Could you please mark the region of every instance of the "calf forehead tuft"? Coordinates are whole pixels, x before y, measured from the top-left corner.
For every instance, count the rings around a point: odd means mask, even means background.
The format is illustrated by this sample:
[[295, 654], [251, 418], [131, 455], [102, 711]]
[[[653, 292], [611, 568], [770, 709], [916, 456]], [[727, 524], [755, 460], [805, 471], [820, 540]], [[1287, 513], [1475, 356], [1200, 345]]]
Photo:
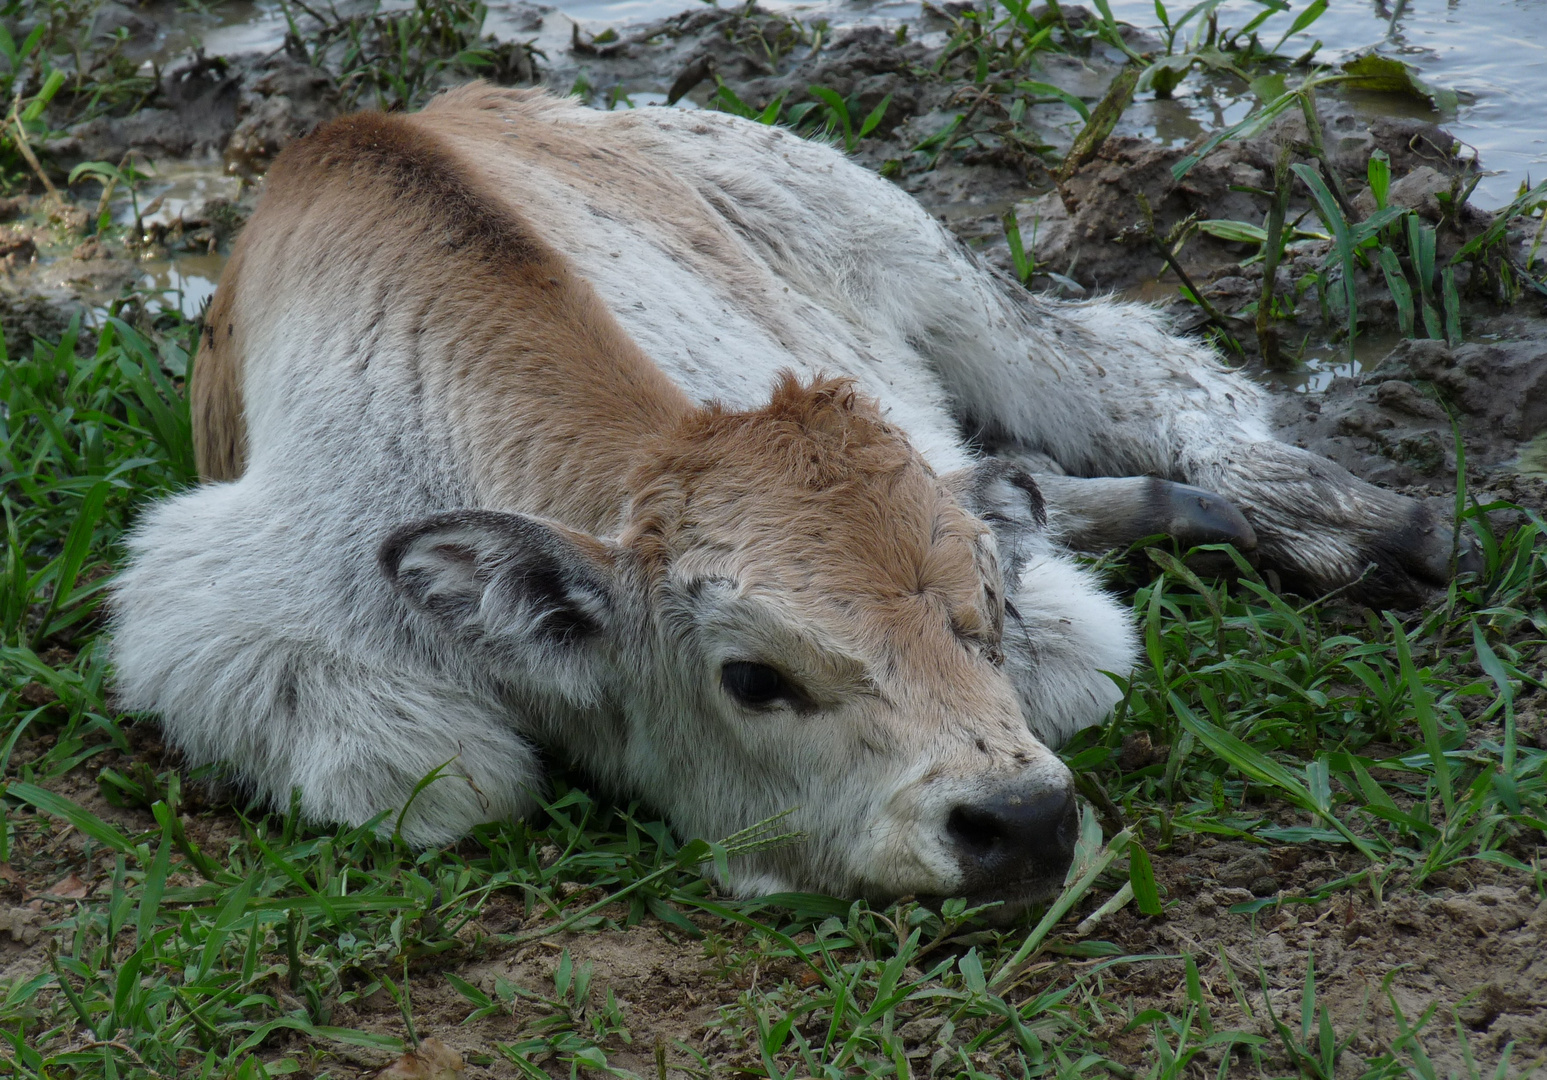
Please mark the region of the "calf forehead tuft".
[[899, 430], [887, 423], [874, 402], [856, 392], [851, 380], [819, 378], [804, 384], [788, 373], [780, 377], [767, 406], [741, 413], [714, 406], [698, 411], [662, 443], [661, 450], [636, 474], [634, 509], [625, 541], [661, 565], [699, 548], [729, 552], [753, 583], [866, 606], [925, 597], [939, 602], [955, 622], [959, 613], [982, 606], [985, 580], [982, 552], [986, 526], [964, 511]]
[[804, 384], [788, 371], [780, 373], [768, 404], [756, 410], [736, 412], [714, 405], [693, 416], [678, 433], [674, 465], [696, 472], [722, 472], [720, 464], [734, 462], [745, 472], [770, 480], [778, 479], [812, 491], [873, 482], [913, 467], [926, 468], [903, 435], [884, 421], [875, 402], [857, 393], [852, 379], [820, 377]]

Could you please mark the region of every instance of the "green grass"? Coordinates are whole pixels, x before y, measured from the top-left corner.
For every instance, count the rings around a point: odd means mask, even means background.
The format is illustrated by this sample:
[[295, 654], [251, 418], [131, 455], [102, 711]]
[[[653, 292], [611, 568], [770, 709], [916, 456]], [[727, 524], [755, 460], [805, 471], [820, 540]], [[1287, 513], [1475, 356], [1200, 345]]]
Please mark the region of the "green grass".
[[[151, 748], [154, 728], [114, 712], [100, 633], [104, 583], [137, 507], [193, 481], [183, 377], [198, 328], [165, 316], [156, 328], [111, 322], [86, 350], [70, 336], [0, 362], [0, 469], [6, 544], [0, 654], [0, 857], [35, 895], [72, 872], [97, 891], [44, 909], [57, 940], [36, 972], [0, 983], [0, 1074], [33, 1077], [352, 1075], [332, 1054], [344, 1047], [395, 1055], [417, 1037], [412, 986], [454, 989], [470, 1023], [510, 1016], [487, 1052], [524, 1076], [624, 1073], [610, 1061], [631, 1048], [630, 1016], [611, 998], [604, 975], [563, 954], [551, 985], [473, 984], [459, 970], [531, 942], [643, 924], [684, 954], [707, 958], [723, 981], [709, 1042], [661, 1043], [657, 1060], [693, 1075], [848, 1076], [1224, 1075], [1235, 1065], [1265, 1075], [1338, 1075], [1426, 1077], [1429, 1047], [1468, 1037], [1434, 1013], [1410, 1019], [1373, 1054], [1351, 1050], [1348, 1019], [1316, 1006], [1314, 967], [1297, 1017], [1274, 1015], [1257, 973], [1220, 960], [1239, 996], [1227, 1028], [1188, 955], [1187, 997], [1179, 1006], [1129, 994], [1126, 979], [1164, 951], [1129, 949], [1073, 927], [1100, 905], [1180, 910], [1155, 884], [1171, 855], [1202, 835], [1338, 854], [1346, 871], [1304, 895], [1271, 896], [1236, 905], [1246, 915], [1338, 896], [1390, 896], [1475, 859], [1496, 863], [1541, 884], [1542, 831], [1547, 828], [1547, 756], [1516, 729], [1521, 698], [1539, 689], [1547, 562], [1540, 517], [1497, 539], [1476, 507], [1466, 517], [1487, 552], [1488, 572], [1411, 619], [1280, 597], [1246, 571], [1232, 587], [1200, 581], [1174, 554], [1153, 547], [1107, 569], [1131, 592], [1148, 656], [1110, 724], [1080, 736], [1066, 752], [1090, 801], [1077, 865], [1061, 900], [1007, 928], [993, 928], [952, 902], [937, 913], [908, 900], [884, 910], [813, 895], [750, 903], [724, 900], [694, 868], [727, 848], [679, 841], [644, 807], [608, 805], [572, 779], [536, 821], [484, 827], [456, 849], [414, 852], [370, 829], [315, 830], [290, 813], [198, 806], [187, 779]], [[384, 992], [398, 1005], [391, 1024], [362, 1029], [336, 1019]], [[1141, 735], [1169, 753], [1123, 772], [1123, 746]], [[115, 810], [84, 808], [83, 777]], [[1118, 1053], [1114, 1032], [1145, 1044]]]
[[482, 34], [488, 7], [477, 0], [416, 0], [411, 9], [382, 11], [379, 1], [343, 17], [330, 5], [326, 14], [300, 0], [280, 0], [290, 31], [289, 40], [305, 61], [335, 76], [346, 106], [386, 110], [418, 109], [438, 90], [479, 77], [502, 83], [530, 83], [535, 73], [534, 58], [542, 54], [527, 43], [500, 43]]

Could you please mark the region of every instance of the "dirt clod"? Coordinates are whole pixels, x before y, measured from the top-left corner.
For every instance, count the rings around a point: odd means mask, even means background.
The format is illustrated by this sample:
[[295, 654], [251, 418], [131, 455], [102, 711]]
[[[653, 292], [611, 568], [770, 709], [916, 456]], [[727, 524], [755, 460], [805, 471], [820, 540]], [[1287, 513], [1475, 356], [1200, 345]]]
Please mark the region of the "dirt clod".
[[23, 945], [31, 945], [40, 936], [43, 919], [35, 912], [25, 907], [0, 907], [0, 931], [8, 934], [12, 943]]
[[[1438, 340], [1408, 340], [1397, 343], [1376, 366], [1356, 376], [1336, 379], [1322, 392], [1283, 400], [1278, 415], [1283, 437], [1330, 457], [1358, 475], [1391, 485], [1427, 487], [1436, 494], [1454, 489], [1455, 449], [1450, 416], [1455, 415], [1464, 435], [1469, 470], [1492, 470], [1515, 459], [1522, 443], [1547, 426], [1547, 324], [1517, 317], [1500, 317], [1481, 323], [1478, 334], [1492, 340], [1470, 341], [1453, 348]], [[1528, 504], [1541, 505], [1539, 496], [1528, 497]]]
[[326, 72], [283, 55], [270, 59], [247, 76], [237, 109], [237, 121], [225, 147], [225, 158], [250, 172], [261, 173], [279, 152], [320, 124], [338, 114], [342, 107], [340, 94], [331, 76]]

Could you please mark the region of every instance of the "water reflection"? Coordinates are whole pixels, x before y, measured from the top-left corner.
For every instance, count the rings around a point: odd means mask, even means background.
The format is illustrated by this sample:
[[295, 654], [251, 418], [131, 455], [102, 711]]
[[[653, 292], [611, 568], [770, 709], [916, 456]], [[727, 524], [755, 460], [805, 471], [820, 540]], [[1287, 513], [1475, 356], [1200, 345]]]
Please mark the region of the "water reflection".
[[169, 226], [181, 220], [187, 220], [213, 199], [221, 198], [234, 201], [241, 193], [242, 179], [227, 173], [221, 161], [212, 158], [204, 161], [172, 161], [147, 167], [148, 177], [138, 185], [135, 200], [121, 193], [114, 199], [112, 207], [115, 221], [122, 225], [133, 225], [137, 207], [144, 225], [161, 224]]
[[173, 258], [149, 261], [143, 264], [144, 272], [139, 280], [139, 290], [151, 297], [146, 304], [153, 310], [178, 310], [190, 318], [197, 316], [215, 292], [226, 258], [219, 254], [199, 255], [181, 254]]
[[1318, 340], [1314, 334], [1298, 344], [1292, 340], [1283, 341], [1281, 346], [1287, 355], [1296, 356], [1295, 366], [1289, 370], [1273, 371], [1264, 369], [1254, 363], [1246, 372], [1256, 380], [1278, 389], [1300, 393], [1316, 393], [1326, 390], [1336, 378], [1353, 378], [1375, 369], [1403, 338], [1395, 330], [1360, 334], [1351, 355], [1345, 344]]
[[153, 45], [142, 54], [132, 50], [127, 54], [136, 59], [151, 59], [163, 65], [200, 45], [208, 55], [238, 56], [272, 51], [282, 45], [286, 24], [280, 4], [266, 0], [226, 0], [222, 3], [181, 6], [170, 22], [165, 24]]
[[[1393, 19], [1393, 4], [1335, 0], [1314, 24], [1285, 43], [1283, 53], [1295, 57], [1323, 41], [1318, 60], [1330, 64], [1369, 48], [1413, 64], [1432, 85], [1457, 89], [1462, 99], [1455, 116], [1443, 116], [1407, 99], [1384, 95], [1350, 96], [1357, 111], [1365, 115], [1411, 115], [1443, 123], [1463, 142], [1477, 149], [1488, 172], [1472, 197], [1476, 205], [1492, 209], [1510, 202], [1522, 181], [1547, 178], [1547, 113], [1540, 104], [1547, 99], [1547, 2], [1532, 0], [1407, 0]], [[1157, 26], [1155, 0], [1110, 0], [1115, 17], [1149, 29]], [[1218, 6], [1220, 27], [1241, 26], [1263, 10], [1255, 0], [1226, 0]], [[1263, 25], [1263, 42], [1272, 45], [1292, 19], [1282, 14]], [[1247, 101], [1245, 87], [1222, 85], [1221, 91]], [[1188, 4], [1170, 3], [1171, 18], [1186, 12]], [[1201, 80], [1194, 74], [1184, 88]]]
[[1238, 122], [1246, 117], [1253, 102], [1233, 94], [1221, 93], [1214, 86], [1204, 86], [1194, 93], [1183, 93], [1170, 100], [1154, 99], [1135, 101], [1122, 117], [1117, 130], [1121, 133], [1149, 137], [1171, 147], [1184, 146], [1207, 134]]

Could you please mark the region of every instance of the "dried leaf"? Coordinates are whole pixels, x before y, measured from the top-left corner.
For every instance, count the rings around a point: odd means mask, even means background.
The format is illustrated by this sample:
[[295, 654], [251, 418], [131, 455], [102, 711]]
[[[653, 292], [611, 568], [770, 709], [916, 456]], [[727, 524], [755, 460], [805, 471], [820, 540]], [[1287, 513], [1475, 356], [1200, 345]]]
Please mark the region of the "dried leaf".
[[44, 890], [45, 895], [53, 897], [68, 899], [83, 899], [91, 893], [93, 887], [72, 873]]
[[461, 1080], [465, 1071], [465, 1065], [460, 1054], [436, 1038], [432, 1037], [421, 1041], [418, 1049], [405, 1054], [378, 1074], [376, 1080]]

